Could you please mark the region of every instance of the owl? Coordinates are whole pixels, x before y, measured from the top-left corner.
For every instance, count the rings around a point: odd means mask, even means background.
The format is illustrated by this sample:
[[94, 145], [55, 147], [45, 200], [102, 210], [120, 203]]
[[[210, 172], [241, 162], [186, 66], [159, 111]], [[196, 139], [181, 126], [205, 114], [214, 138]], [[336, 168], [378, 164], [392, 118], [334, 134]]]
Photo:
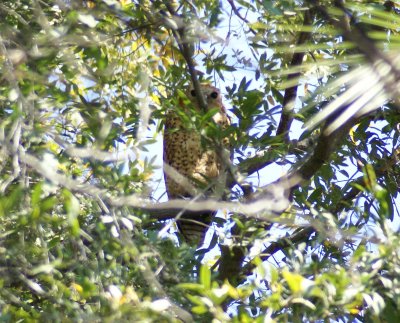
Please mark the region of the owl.
[[[199, 131], [194, 126], [190, 126], [184, 123], [176, 111], [171, 110], [166, 115], [163, 141], [164, 147], [163, 155], [164, 165], [164, 176], [167, 194], [169, 199], [184, 198], [193, 198], [196, 194], [196, 189], [200, 191], [208, 186], [220, 176], [224, 170], [224, 164], [220, 159], [217, 149], [210, 144], [207, 146], [202, 143], [202, 139]], [[177, 221], [177, 225], [185, 240], [192, 245], [200, 245], [204, 242], [204, 238], [210, 223], [216, 212], [206, 212], [198, 216], [183, 215]], [[210, 85], [201, 85], [201, 90], [206, 101], [208, 110], [217, 108], [217, 112], [212, 117], [213, 121], [222, 128], [227, 128], [230, 124], [230, 120], [222, 101], [220, 90]], [[187, 91], [187, 96], [199, 114], [204, 114], [198, 104], [195, 90], [192, 88]], [[227, 146], [228, 142], [227, 138], [223, 138], [221, 145]], [[190, 114], [190, 107], [185, 108], [183, 105], [183, 112]]]

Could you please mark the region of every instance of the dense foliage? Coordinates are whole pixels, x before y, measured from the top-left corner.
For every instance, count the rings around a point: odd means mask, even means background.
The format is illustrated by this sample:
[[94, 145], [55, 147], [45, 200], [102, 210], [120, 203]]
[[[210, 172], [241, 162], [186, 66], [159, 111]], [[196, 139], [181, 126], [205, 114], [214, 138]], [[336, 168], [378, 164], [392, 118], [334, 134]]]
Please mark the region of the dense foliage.
[[[1, 321], [133, 321], [258, 322], [351, 321], [395, 322], [400, 319], [400, 249], [398, 201], [399, 174], [399, 84], [400, 6], [394, 1], [315, 1], [309, 0], [265, 1], [61, 0], [1, 0], [0, 7], [0, 301]], [[204, 145], [212, 146], [222, 137], [229, 138], [234, 157], [217, 199], [190, 201], [167, 201], [163, 182], [161, 137], [165, 112], [174, 108], [185, 122], [203, 135]], [[187, 86], [210, 82], [221, 89], [232, 120], [230, 129], [220, 129], [210, 121], [214, 110], [204, 115], [182, 111]], [[184, 208], [194, 212], [200, 208], [219, 211], [202, 250], [183, 243], [173, 220]]]

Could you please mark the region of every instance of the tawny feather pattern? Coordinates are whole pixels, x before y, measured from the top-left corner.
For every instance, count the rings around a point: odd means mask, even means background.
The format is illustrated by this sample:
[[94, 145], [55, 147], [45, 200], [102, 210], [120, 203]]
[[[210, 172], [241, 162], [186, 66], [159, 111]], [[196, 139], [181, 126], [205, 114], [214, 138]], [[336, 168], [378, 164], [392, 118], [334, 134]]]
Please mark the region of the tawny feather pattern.
[[[169, 199], [189, 197], [194, 197], [196, 188], [201, 189], [199, 186], [205, 187], [214, 180], [216, 180], [223, 170], [223, 164], [220, 159], [215, 147], [210, 146], [206, 148], [202, 146], [200, 133], [193, 127], [189, 127], [185, 126], [178, 114], [174, 111], [169, 111], [166, 116], [164, 134], [164, 176], [167, 192]], [[197, 217], [183, 216], [177, 221], [178, 227], [186, 241], [192, 244], [200, 244], [204, 241], [205, 234], [212, 219], [216, 212], [208, 212]], [[210, 85], [202, 85], [201, 90], [206, 101], [208, 109], [218, 108], [218, 112], [213, 115], [214, 122], [224, 128], [231, 123], [222, 102], [220, 90]], [[187, 95], [197, 112], [202, 113], [197, 100], [195, 91], [190, 88]], [[227, 145], [226, 139], [222, 144]]]

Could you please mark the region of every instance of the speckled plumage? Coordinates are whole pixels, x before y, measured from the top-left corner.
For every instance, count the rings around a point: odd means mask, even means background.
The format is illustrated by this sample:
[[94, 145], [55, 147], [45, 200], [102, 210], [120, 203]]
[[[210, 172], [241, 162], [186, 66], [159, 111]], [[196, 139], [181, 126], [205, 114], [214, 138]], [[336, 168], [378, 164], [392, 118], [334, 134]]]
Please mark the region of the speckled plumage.
[[[193, 191], [188, 186], [193, 186], [199, 189], [199, 184], [204, 187], [211, 181], [219, 176], [222, 170], [222, 164], [217, 153], [213, 147], [203, 148], [201, 142], [201, 134], [193, 127], [189, 128], [185, 126], [181, 119], [175, 111], [169, 111], [166, 116], [164, 134], [164, 163], [170, 166], [186, 179], [189, 180], [190, 185], [185, 185], [181, 182], [164, 168], [164, 175], [167, 193], [170, 199], [188, 197], [193, 197]], [[199, 244], [203, 242], [205, 234], [215, 212], [208, 212], [195, 218], [188, 216], [184, 216], [177, 221], [178, 227], [187, 242], [194, 244]], [[224, 127], [228, 126], [230, 123], [218, 89], [210, 85], [202, 85], [202, 92], [207, 103], [208, 109], [215, 108], [220, 109], [213, 117], [214, 122]], [[189, 89], [187, 95], [196, 109], [201, 112], [193, 89]]]

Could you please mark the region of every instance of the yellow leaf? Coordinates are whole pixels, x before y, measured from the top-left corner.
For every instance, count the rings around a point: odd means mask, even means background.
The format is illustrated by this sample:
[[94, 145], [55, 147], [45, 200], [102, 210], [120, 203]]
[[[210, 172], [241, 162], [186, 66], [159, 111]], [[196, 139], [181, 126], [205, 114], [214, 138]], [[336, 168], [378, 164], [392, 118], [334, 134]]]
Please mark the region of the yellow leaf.
[[350, 129], [349, 134], [352, 142], [356, 145], [357, 145], [356, 140], [354, 138], [355, 130], [357, 129], [358, 125], [358, 124], [354, 126]]
[[131, 4], [132, 1], [130, 0], [119, 0], [120, 3], [123, 7]]
[[72, 282], [71, 287], [77, 291], [78, 293], [82, 293], [83, 291], [83, 289], [81, 285], [74, 283], [73, 284]]
[[159, 105], [161, 104], [159, 97], [154, 93], [152, 93], [151, 96], [152, 101], [156, 104]]
[[86, 1], [86, 4], [87, 8], [92, 9], [96, 7], [96, 5], [94, 1]]
[[359, 309], [355, 308], [351, 308], [349, 311], [349, 313], [353, 315], [357, 315], [360, 311]]

